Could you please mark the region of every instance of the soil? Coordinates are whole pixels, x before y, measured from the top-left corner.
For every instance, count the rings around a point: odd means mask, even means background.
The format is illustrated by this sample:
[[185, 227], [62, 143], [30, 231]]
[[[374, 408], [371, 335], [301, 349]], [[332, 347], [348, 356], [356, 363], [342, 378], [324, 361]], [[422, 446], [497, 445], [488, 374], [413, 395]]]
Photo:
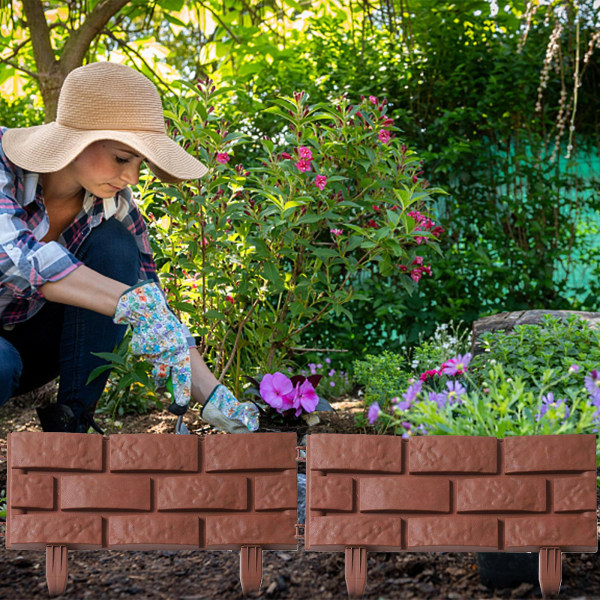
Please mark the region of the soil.
[[[239, 553], [223, 551], [72, 551], [68, 553], [68, 582], [65, 597], [73, 598], [209, 600], [215, 598], [223, 600], [243, 598], [239, 578]], [[511, 588], [489, 589], [480, 582], [475, 553], [368, 553], [367, 582], [364, 598], [381, 600], [404, 599], [457, 599], [542, 598], [538, 584], [522, 583]], [[261, 591], [255, 598], [276, 599], [342, 599], [347, 597], [344, 576], [344, 557], [342, 553], [305, 552], [301, 543], [298, 552], [266, 551], [263, 555], [263, 575]], [[0, 598], [20, 600], [48, 597], [45, 575], [45, 551], [9, 551], [0, 542]], [[568, 553], [563, 555], [560, 599], [600, 600], [600, 561], [598, 553]], [[47, 402], [54, 392], [51, 386], [37, 392], [14, 400], [0, 409], [0, 444], [5, 444], [9, 431], [41, 431], [34, 408]], [[311, 433], [357, 433], [352, 414], [360, 410], [360, 401], [347, 399], [332, 403], [335, 413], [320, 413], [321, 423], [305, 428]], [[123, 433], [168, 433], [174, 431], [175, 418], [167, 412], [124, 417], [117, 431]], [[200, 420], [199, 413], [190, 410], [184, 419], [191, 433], [202, 435], [220, 434]], [[4, 462], [0, 467], [0, 497], [6, 487], [6, 466]], [[112, 432], [109, 418], [97, 415], [100, 426], [107, 434]], [[267, 431], [290, 429], [273, 423], [263, 423], [260, 430]]]

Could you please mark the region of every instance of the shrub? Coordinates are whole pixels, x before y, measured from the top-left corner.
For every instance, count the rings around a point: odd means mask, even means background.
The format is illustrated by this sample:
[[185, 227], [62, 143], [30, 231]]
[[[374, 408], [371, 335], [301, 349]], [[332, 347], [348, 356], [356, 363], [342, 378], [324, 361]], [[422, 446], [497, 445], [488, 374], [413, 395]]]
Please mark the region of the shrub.
[[[452, 356], [466, 351], [469, 345], [469, 331], [459, 323], [450, 322], [449, 324], [439, 324], [431, 338], [420, 337], [420, 343], [410, 350], [403, 349], [403, 355], [386, 351], [376, 355], [368, 355], [363, 359], [354, 362], [354, 371], [356, 382], [364, 386], [364, 405], [367, 412], [375, 402], [380, 410], [387, 411], [395, 401], [399, 400], [409, 383], [413, 383], [423, 374], [437, 367]], [[366, 423], [366, 413], [356, 417], [357, 426], [364, 427]]]
[[[417, 434], [444, 435], [480, 435], [493, 436], [597, 433], [600, 422], [600, 374], [596, 368], [599, 358], [598, 333], [573, 314], [564, 320], [546, 315], [540, 325], [517, 326], [512, 333], [496, 332], [482, 336], [487, 352], [471, 360], [471, 354], [451, 358], [438, 366], [436, 376], [417, 381], [413, 379], [410, 386], [387, 406], [372, 406], [369, 410], [368, 419], [379, 431], [392, 429], [395, 434], [407, 437]], [[600, 443], [596, 449], [600, 460]]]
[[322, 377], [321, 390], [320, 394], [327, 399], [338, 399], [348, 396], [352, 391], [354, 387], [354, 379], [352, 375], [339, 367], [339, 359], [334, 358], [333, 361], [328, 355], [317, 355], [316, 362], [309, 362], [306, 366], [306, 368], [301, 370], [300, 374], [305, 376], [318, 375]]
[[538, 389], [541, 375], [547, 370], [565, 372], [575, 363], [580, 369], [570, 377], [555, 382], [553, 389], [555, 395], [562, 397], [570, 390], [583, 387], [585, 375], [600, 365], [600, 332], [575, 314], [570, 314], [563, 318], [549, 315], [544, 315], [540, 324], [517, 325], [512, 332], [497, 331], [484, 333], [480, 338], [484, 352], [474, 358], [472, 363], [473, 377], [479, 381], [486, 376], [490, 365], [494, 362], [502, 364], [506, 377], [514, 379], [521, 378], [526, 391], [534, 391]]
[[[354, 361], [354, 374], [357, 382], [364, 386], [364, 405], [367, 410], [375, 403], [385, 411], [390, 407], [393, 399], [401, 394], [406, 387], [410, 376], [408, 371], [406, 358], [400, 355], [385, 351], [378, 355], [367, 355], [364, 360]], [[366, 424], [366, 418], [364, 414], [358, 414], [355, 418], [356, 425], [363, 428]]]
[[375, 263], [381, 276], [401, 272], [403, 289], [412, 293], [421, 277], [432, 272], [420, 251], [426, 247], [435, 248], [440, 231], [427, 217], [427, 205], [439, 190], [427, 189], [418, 157], [402, 143], [384, 102], [372, 97], [354, 106], [344, 96], [328, 104], [310, 105], [305, 93], [275, 100], [269, 112], [280, 121], [280, 131], [276, 138], [261, 140], [263, 155], [260, 166], [243, 166], [233, 152], [246, 140], [215, 115], [219, 93], [208, 80], [193, 88], [194, 96], [182, 98], [167, 112], [175, 135], [208, 165], [211, 171], [204, 179], [174, 188], [147, 182], [143, 192], [143, 207], [150, 220], [153, 248], [171, 306], [183, 316], [199, 343], [199, 349], [220, 378], [227, 375], [238, 394], [241, 373], [271, 372], [287, 367], [306, 327], [332, 315], [353, 318], [344, 305], [353, 298], [352, 278]]

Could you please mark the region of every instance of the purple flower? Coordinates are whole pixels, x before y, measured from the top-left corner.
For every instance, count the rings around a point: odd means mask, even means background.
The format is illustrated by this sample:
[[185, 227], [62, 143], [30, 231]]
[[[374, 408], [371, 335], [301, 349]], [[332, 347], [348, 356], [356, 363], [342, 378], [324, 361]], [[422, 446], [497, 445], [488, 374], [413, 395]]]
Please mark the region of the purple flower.
[[293, 385], [290, 379], [280, 372], [272, 374], [265, 374], [260, 383], [260, 395], [265, 402], [280, 412], [290, 407], [290, 397], [294, 390]]
[[329, 364], [331, 363], [331, 359], [328, 357], [326, 357], [325, 360], [326, 363]]
[[372, 403], [368, 411], [368, 419], [370, 424], [373, 425], [377, 420], [379, 416], [380, 410], [380, 408], [378, 402], [373, 402], [375, 403]]
[[310, 370], [312, 375], [315, 375], [316, 373], [316, 365], [313, 363], [309, 363], [308, 366]]
[[412, 384], [402, 396], [406, 400], [408, 404], [412, 403], [421, 391], [422, 387], [422, 381], [417, 381], [416, 383]]
[[455, 375], [464, 373], [472, 358], [472, 353], [468, 353], [464, 355], [460, 355], [460, 354], [443, 364], [440, 370], [441, 370], [443, 374], [454, 376]]
[[555, 401], [553, 393], [549, 391], [549, 393], [541, 398], [542, 404], [540, 408], [540, 412], [535, 416], [537, 422], [547, 413], [550, 408], [559, 408], [561, 404], [565, 406], [565, 420], [569, 417], [570, 411], [565, 399], [559, 399]]
[[429, 392], [428, 396], [428, 400], [436, 403], [440, 409], [444, 409], [448, 398], [448, 396], [444, 393]]
[[462, 397], [466, 394], [466, 390], [459, 381], [450, 380], [452, 381], [448, 381], [446, 385], [449, 391], [446, 393], [447, 398], [447, 402], [451, 404], [455, 402], [462, 402]]
[[394, 410], [397, 412], [401, 412], [407, 410], [410, 406], [410, 401], [399, 401], [399, 398], [395, 397], [397, 398], [393, 398], [391, 402], [394, 404]]
[[328, 374], [329, 377], [331, 377], [335, 374], [335, 370], [333, 369], [331, 369]]
[[588, 392], [591, 399], [596, 403], [596, 401], [600, 401], [600, 380], [598, 371], [594, 368], [584, 379], [585, 387]]
[[569, 371], [571, 373], [577, 373], [579, 370], [579, 366], [576, 364], [574, 364], [570, 366]]
[[330, 381], [330, 384], [328, 384], [332, 387], [335, 387], [335, 383], [334, 381]]
[[318, 397], [312, 384], [307, 379], [301, 384], [297, 385], [295, 395], [292, 401], [292, 407], [296, 408], [295, 416], [298, 417], [301, 413], [303, 408], [307, 412], [313, 412], [318, 404]]

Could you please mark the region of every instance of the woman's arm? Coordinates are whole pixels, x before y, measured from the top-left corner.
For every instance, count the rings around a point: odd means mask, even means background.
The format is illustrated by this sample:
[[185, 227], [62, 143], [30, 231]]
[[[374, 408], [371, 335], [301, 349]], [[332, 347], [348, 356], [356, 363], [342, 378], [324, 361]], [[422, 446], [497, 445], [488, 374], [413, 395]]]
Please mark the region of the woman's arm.
[[122, 293], [131, 286], [107, 277], [85, 266], [81, 265], [58, 281], [49, 281], [42, 285], [39, 289], [46, 299], [50, 301], [85, 308], [112, 317], [114, 316], [118, 301]]
[[[39, 289], [47, 300], [84, 308], [95, 311], [113, 318], [120, 295], [131, 286], [106, 277], [83, 265], [58, 281], [45, 283]], [[198, 351], [194, 348], [190, 348], [190, 352], [192, 376], [192, 398], [201, 405], [219, 383], [204, 362]]]

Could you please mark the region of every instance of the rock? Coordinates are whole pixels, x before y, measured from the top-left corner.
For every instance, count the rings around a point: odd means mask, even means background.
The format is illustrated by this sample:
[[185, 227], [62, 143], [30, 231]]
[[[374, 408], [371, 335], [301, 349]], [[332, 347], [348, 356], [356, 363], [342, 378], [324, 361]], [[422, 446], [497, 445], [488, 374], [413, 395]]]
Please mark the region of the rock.
[[306, 506], [306, 474], [302, 473], [298, 473], [297, 476], [298, 501], [297, 518], [299, 524], [305, 524]]
[[548, 315], [565, 318], [569, 314], [574, 314], [583, 319], [589, 322], [591, 327], [598, 327], [600, 324], [600, 312], [589, 312], [566, 310], [548, 310], [539, 309], [535, 310], [520, 311], [500, 313], [479, 319], [473, 323], [471, 352], [475, 355], [482, 352], [479, 339], [483, 333], [501, 330], [508, 332], [513, 330], [518, 325], [537, 324], [541, 322], [544, 315]]

